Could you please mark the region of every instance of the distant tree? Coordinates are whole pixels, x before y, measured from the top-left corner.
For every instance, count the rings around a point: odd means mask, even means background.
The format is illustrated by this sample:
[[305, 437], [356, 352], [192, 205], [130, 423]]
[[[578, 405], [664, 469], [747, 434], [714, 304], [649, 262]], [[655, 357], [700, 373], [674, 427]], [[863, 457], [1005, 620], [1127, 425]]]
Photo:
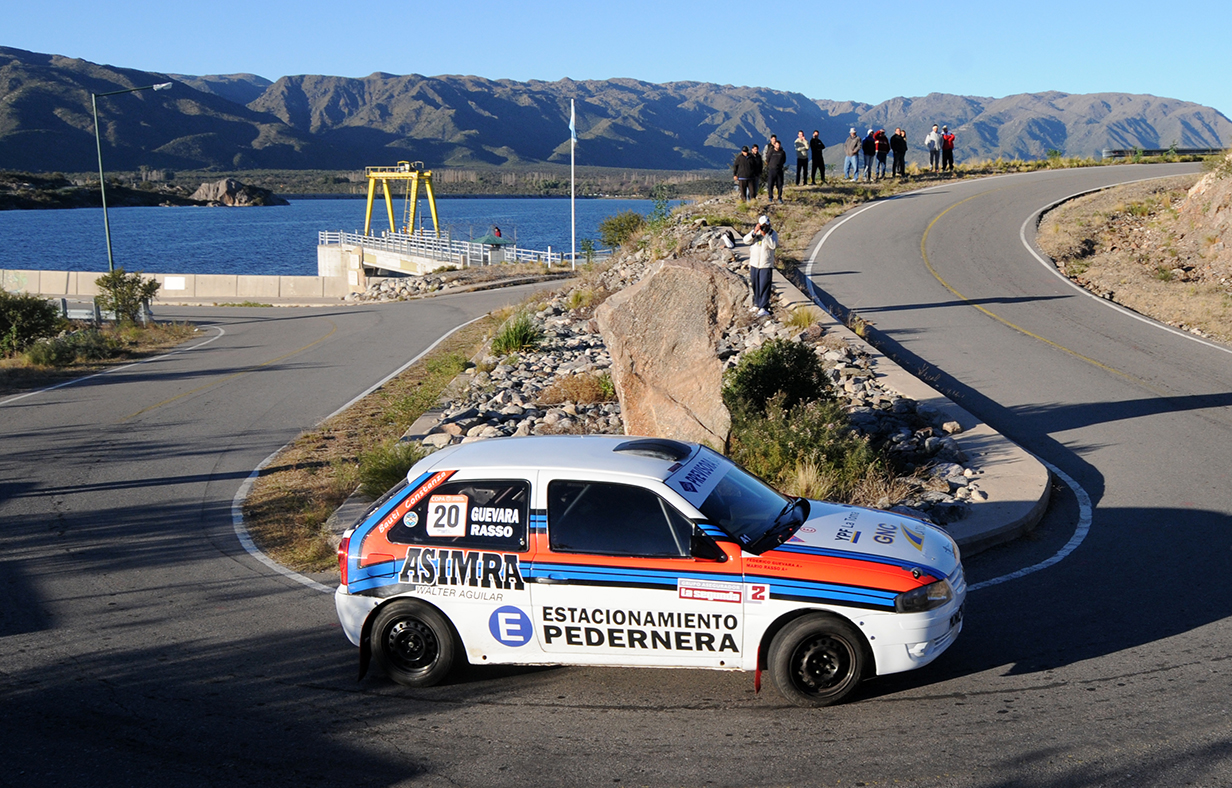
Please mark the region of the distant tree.
[[629, 210], [608, 217], [599, 224], [599, 231], [601, 240], [604, 245], [610, 247], [622, 246], [645, 226], [646, 222], [645, 217], [635, 211]]

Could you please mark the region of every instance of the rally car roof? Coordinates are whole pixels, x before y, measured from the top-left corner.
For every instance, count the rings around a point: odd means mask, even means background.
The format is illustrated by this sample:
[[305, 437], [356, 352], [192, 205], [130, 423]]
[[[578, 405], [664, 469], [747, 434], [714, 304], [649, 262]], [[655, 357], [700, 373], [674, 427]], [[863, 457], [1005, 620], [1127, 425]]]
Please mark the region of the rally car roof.
[[501, 468], [567, 469], [628, 474], [663, 480], [684, 460], [699, 451], [696, 444], [664, 439], [600, 435], [553, 435], [490, 439], [446, 447], [416, 464], [407, 475], [409, 479], [425, 472], [450, 469]]

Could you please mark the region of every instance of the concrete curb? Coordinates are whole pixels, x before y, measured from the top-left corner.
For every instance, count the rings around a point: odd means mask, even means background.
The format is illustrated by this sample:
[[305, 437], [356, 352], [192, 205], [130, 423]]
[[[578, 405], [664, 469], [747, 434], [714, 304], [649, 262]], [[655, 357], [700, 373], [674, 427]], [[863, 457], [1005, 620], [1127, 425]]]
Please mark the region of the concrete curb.
[[776, 269], [773, 274], [774, 291], [787, 312], [802, 307], [812, 307], [821, 314], [820, 322], [827, 334], [839, 337], [868, 355], [875, 375], [886, 387], [937, 410], [945, 421], [957, 421], [963, 430], [953, 436], [969, 459], [969, 465], [980, 471], [979, 487], [988, 494], [988, 500], [972, 500], [968, 517], [944, 527], [968, 556], [1019, 536], [1035, 527], [1042, 518], [1050, 498], [1051, 480], [1049, 471], [1038, 459], [1003, 436], [921, 380], [900, 367], [837, 320], [823, 307], [810, 299]]

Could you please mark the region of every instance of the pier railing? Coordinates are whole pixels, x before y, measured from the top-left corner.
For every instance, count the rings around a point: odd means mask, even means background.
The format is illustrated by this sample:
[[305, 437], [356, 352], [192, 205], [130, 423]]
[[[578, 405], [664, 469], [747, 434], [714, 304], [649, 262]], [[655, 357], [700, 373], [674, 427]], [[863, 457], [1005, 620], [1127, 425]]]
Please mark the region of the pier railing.
[[[383, 232], [378, 237], [359, 233], [321, 231], [319, 235], [319, 246], [357, 246], [372, 250], [430, 259], [464, 266], [485, 265], [502, 262], [515, 263], [538, 263], [547, 266], [571, 264], [571, 255], [566, 252], [556, 252], [550, 247], [545, 251], [526, 249], [513, 245], [499, 246], [434, 236], [428, 233], [410, 234]], [[611, 250], [596, 250], [591, 253], [595, 260], [611, 255]], [[585, 262], [585, 256], [579, 252], [578, 259]]]

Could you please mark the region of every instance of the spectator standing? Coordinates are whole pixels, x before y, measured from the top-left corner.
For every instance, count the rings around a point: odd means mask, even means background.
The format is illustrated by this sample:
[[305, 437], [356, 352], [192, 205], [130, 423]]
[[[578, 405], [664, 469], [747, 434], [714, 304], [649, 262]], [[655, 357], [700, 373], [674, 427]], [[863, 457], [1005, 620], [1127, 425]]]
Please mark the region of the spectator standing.
[[938, 130], [938, 126], [934, 124], [931, 131], [925, 138], [925, 144], [929, 153], [930, 170], [936, 172], [939, 168], [941, 156], [941, 148], [942, 142], [941, 135]]
[[751, 179], [753, 172], [753, 165], [748, 146], [744, 146], [732, 164], [733, 179], [737, 186], [739, 193], [739, 198], [742, 202], [755, 195], [750, 194]]
[[767, 176], [767, 189], [768, 197], [772, 202], [775, 196], [774, 192], [777, 185], [778, 197], [778, 202], [782, 204], [782, 194], [784, 183], [787, 154], [778, 138], [773, 138], [772, 147], [766, 151], [765, 164]]
[[954, 164], [953, 153], [956, 136], [948, 130], [948, 126], [943, 126], [941, 138], [942, 170], [948, 169], [953, 173]]
[[894, 157], [892, 168], [892, 174], [905, 178], [906, 151], [908, 150], [908, 144], [906, 139], [905, 132], [902, 128], [896, 128], [894, 135], [890, 137], [890, 145], [891, 151]]
[[769, 218], [763, 215], [758, 220], [758, 225], [743, 238], [744, 243], [751, 246], [749, 259], [750, 275], [754, 304], [758, 316], [767, 316], [769, 311], [772, 274], [775, 263], [775, 252], [778, 241], [777, 233], [771, 228]]
[[873, 178], [873, 169], [876, 146], [874, 130], [870, 128], [867, 133], [862, 142], [862, 151], [864, 163], [864, 171], [866, 182], [872, 182]]
[[798, 135], [794, 142], [794, 146], [796, 153], [796, 186], [800, 186], [802, 182], [807, 186], [808, 176], [809, 142], [805, 137], [804, 130], [799, 130]]
[[753, 172], [752, 177], [752, 195], [754, 199], [759, 195], [759, 190], [764, 168], [764, 161], [757, 145], [755, 144], [751, 146], [750, 157], [752, 161]]
[[876, 179], [879, 180], [885, 177], [887, 157], [890, 151], [890, 143], [884, 129], [878, 129], [874, 135], [875, 150], [877, 159], [876, 170]]
[[844, 168], [843, 177], [844, 181], [849, 180], [848, 173], [850, 173], [850, 180], [858, 181], [860, 166], [859, 158], [861, 147], [861, 141], [855, 128], [851, 128], [849, 136], [844, 142], [843, 146], [844, 154]]
[[821, 174], [821, 181], [825, 183], [825, 166], [823, 154], [824, 148], [826, 147], [820, 139], [819, 130], [814, 130], [812, 137], [809, 141], [809, 148], [812, 160], [811, 177], [813, 184], [816, 184], [819, 170]]

